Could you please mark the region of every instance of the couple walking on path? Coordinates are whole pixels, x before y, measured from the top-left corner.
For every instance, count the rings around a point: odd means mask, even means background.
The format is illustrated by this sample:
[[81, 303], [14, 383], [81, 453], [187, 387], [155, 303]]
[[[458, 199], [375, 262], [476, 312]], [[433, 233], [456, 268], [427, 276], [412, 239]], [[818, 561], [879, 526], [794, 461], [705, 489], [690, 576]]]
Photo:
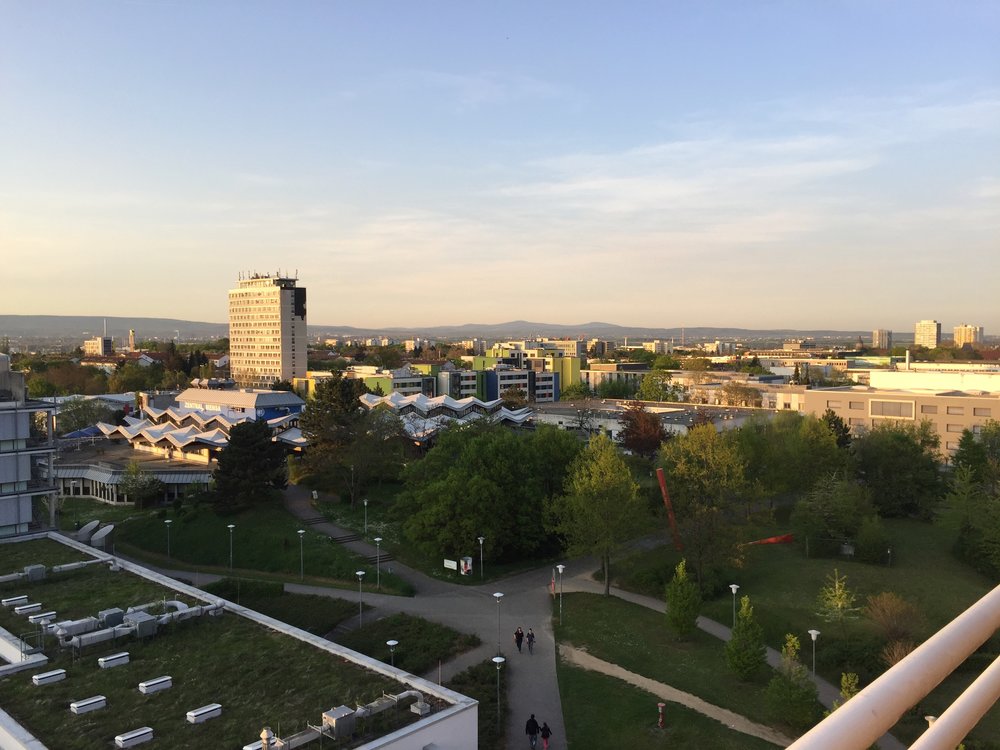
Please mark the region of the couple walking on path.
[[551, 730], [545, 721], [540, 727], [533, 713], [526, 723], [525, 732], [529, 739], [529, 743], [531, 748], [535, 749], [538, 736], [542, 737], [543, 750], [548, 750], [549, 746], [549, 740], [552, 734]]
[[530, 627], [526, 635], [520, 626], [518, 626], [514, 633], [514, 641], [519, 653], [522, 653], [522, 645], [525, 640], [527, 640], [529, 654], [533, 654], [533, 650], [535, 641], [535, 635]]

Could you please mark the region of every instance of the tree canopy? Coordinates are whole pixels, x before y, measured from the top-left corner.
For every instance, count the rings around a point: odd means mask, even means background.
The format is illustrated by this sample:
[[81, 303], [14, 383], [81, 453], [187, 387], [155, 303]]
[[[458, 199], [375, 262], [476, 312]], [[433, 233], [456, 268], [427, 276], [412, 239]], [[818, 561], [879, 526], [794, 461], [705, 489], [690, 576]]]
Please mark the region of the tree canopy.
[[596, 434], [577, 456], [569, 469], [563, 496], [552, 503], [552, 516], [555, 530], [566, 540], [568, 554], [572, 555], [593, 554], [600, 558], [604, 574], [605, 596], [610, 594], [611, 558], [618, 548], [636, 532], [647, 511], [638, 494], [638, 487], [624, 461], [609, 438], [603, 434]]
[[218, 512], [235, 513], [257, 504], [274, 499], [274, 490], [284, 487], [287, 481], [287, 469], [284, 448], [273, 441], [270, 429], [265, 421], [248, 421], [233, 426], [230, 432], [229, 443], [219, 454], [217, 467], [214, 473], [214, 504]]
[[545, 426], [529, 434], [516, 433], [508, 428], [480, 421], [471, 424], [452, 426], [439, 433], [437, 443], [422, 460], [409, 464], [403, 474], [405, 489], [398, 497], [397, 506], [406, 536], [426, 555], [456, 557], [472, 553], [478, 536], [485, 537], [483, 552], [486, 560], [507, 561], [537, 554], [551, 541], [544, 524], [544, 504], [549, 493], [560, 489], [569, 464], [579, 449], [578, 439], [572, 434]]
[[659, 416], [650, 412], [639, 402], [633, 402], [628, 404], [618, 417], [621, 428], [618, 437], [618, 441], [622, 447], [638, 455], [648, 458], [654, 457], [661, 445], [667, 438], [667, 433]]

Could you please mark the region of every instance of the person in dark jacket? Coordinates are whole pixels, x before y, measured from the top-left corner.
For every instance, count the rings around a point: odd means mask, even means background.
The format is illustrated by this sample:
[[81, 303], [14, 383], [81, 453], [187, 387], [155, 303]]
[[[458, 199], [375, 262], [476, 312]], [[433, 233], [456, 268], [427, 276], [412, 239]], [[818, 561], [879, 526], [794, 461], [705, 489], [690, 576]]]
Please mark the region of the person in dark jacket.
[[538, 734], [540, 730], [539, 725], [535, 718], [535, 714], [531, 714], [530, 718], [526, 723], [525, 732], [529, 739], [530, 748], [535, 748]]

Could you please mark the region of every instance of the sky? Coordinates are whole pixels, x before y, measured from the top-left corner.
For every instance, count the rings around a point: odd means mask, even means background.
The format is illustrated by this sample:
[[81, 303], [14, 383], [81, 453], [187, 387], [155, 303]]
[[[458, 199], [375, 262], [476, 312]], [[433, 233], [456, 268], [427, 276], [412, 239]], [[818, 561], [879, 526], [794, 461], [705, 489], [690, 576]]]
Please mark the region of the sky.
[[0, 204], [0, 313], [162, 317], [225, 322], [228, 294], [241, 271], [296, 274], [308, 291], [310, 324], [408, 327], [525, 320], [567, 324], [601, 321], [624, 325], [911, 330], [918, 319], [977, 324], [1000, 334], [1000, 1], [653, 2], [372, 0], [309, 2], [125, 0], [0, 0]]

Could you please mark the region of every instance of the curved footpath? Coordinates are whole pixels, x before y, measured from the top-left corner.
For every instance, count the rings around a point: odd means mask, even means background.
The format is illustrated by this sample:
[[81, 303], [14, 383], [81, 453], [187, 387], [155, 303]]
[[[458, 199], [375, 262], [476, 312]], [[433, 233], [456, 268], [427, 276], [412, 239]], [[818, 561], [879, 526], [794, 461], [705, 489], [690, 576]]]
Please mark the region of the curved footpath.
[[[545, 720], [553, 730], [552, 749], [565, 748], [565, 731], [556, 670], [556, 649], [551, 624], [552, 603], [549, 587], [553, 572], [548, 566], [479, 586], [458, 585], [440, 581], [393, 560], [391, 571], [411, 584], [416, 592], [414, 598], [366, 592], [363, 601], [376, 609], [367, 616], [378, 618], [400, 612], [419, 616], [466, 633], [476, 633], [483, 644], [421, 676], [432, 681], [445, 681], [472, 665], [494, 657], [499, 649], [507, 661], [503, 666], [508, 682], [508, 749], [525, 747], [524, 723], [533, 712], [540, 723]], [[690, 704], [678, 698], [689, 695], [611, 664], [619, 677], [658, 696], [687, 705], [733, 728], [785, 746], [788, 739], [768, 728], [751, 723], [743, 717], [690, 696]], [[310, 490], [293, 484], [285, 492], [285, 508], [316, 531], [336, 539], [352, 533], [328, 522], [315, 522], [318, 514], [312, 505]], [[594, 561], [585, 559], [572, 561], [561, 579], [563, 592], [603, 593], [603, 585], [593, 579]], [[358, 598], [358, 591], [286, 583], [285, 590], [352, 600]], [[611, 587], [613, 596], [664, 613], [664, 601]], [[513, 642], [513, 633], [517, 626], [534, 629], [537, 638], [534, 655], [528, 653], [526, 644], [519, 654]], [[697, 627], [725, 641], [731, 637], [730, 628], [700, 616]], [[839, 697], [839, 689], [815, 676], [821, 703], [829, 708]], [[343, 541], [342, 545], [364, 558], [375, 557], [376, 547], [362, 540]], [[575, 649], [563, 648], [570, 661], [583, 660], [587, 669], [605, 664]], [[193, 576], [205, 582], [219, 576], [164, 570], [160, 572], [189, 581]], [[881, 750], [904, 750], [906, 746], [888, 734], [879, 740]], [[780, 653], [768, 647], [767, 660], [774, 667], [780, 663]], [[359, 625], [357, 616], [343, 625], [348, 630]], [[498, 591], [505, 593], [498, 608], [493, 592]]]

